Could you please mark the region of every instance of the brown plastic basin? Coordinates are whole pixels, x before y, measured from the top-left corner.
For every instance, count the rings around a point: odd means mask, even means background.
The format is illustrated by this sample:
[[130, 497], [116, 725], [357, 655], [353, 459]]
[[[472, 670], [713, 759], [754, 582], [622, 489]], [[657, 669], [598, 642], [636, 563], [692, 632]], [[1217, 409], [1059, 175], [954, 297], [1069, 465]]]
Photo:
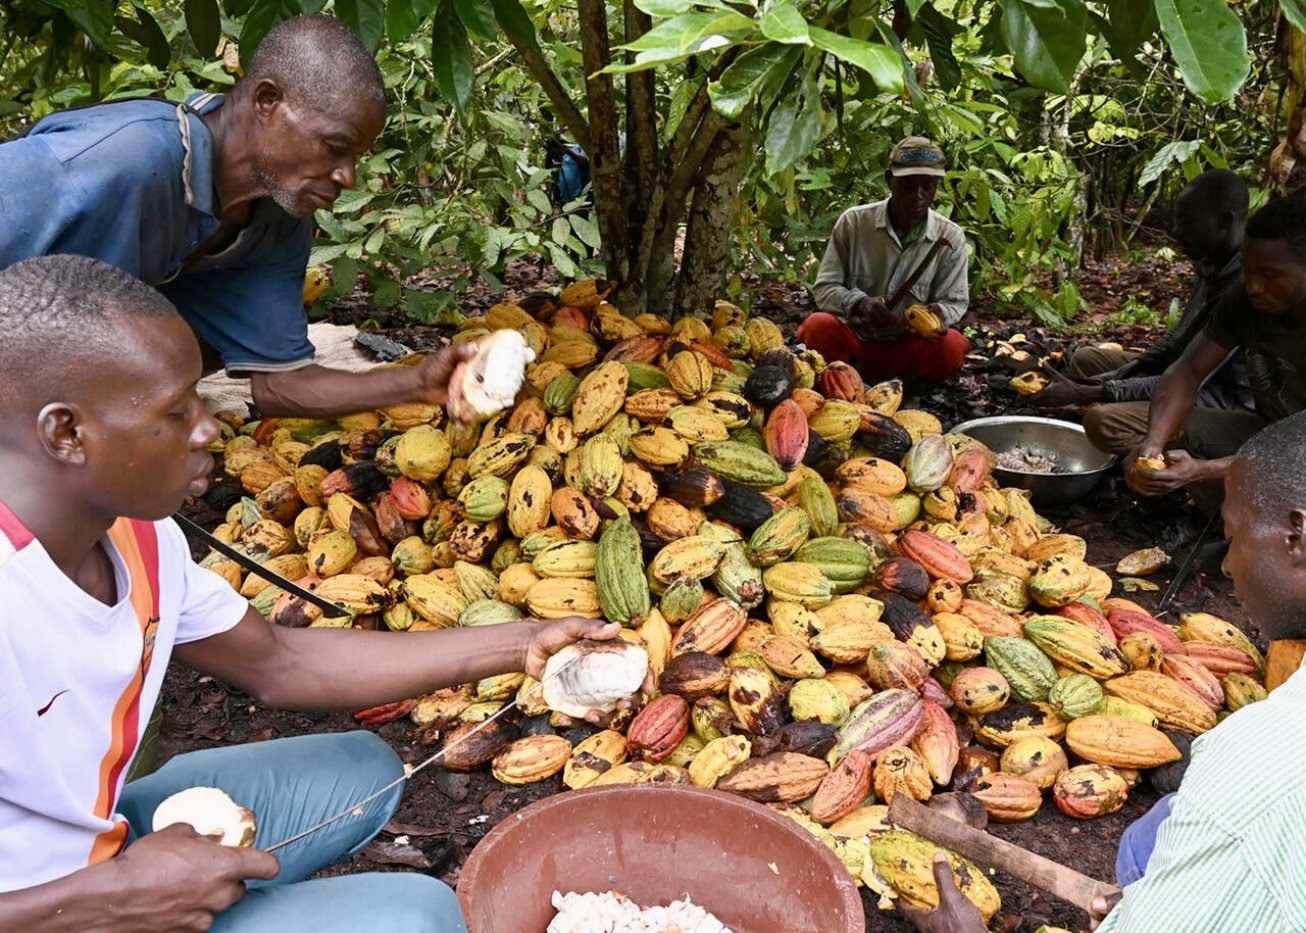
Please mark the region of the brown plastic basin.
[[502, 821], [475, 847], [462, 872], [457, 891], [472, 933], [543, 933], [555, 912], [550, 902], [552, 891], [623, 892], [643, 906], [662, 905], [688, 895], [737, 933], [865, 933], [863, 908], [853, 880], [834, 854], [795, 822], [760, 805], [726, 793], [686, 786], [619, 785], [571, 792], [537, 802]]

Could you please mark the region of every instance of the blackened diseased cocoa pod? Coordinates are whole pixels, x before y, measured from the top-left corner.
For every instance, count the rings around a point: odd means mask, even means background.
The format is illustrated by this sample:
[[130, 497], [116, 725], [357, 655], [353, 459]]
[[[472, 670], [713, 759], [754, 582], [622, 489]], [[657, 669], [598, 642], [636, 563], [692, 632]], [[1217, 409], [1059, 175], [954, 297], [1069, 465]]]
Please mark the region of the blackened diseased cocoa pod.
[[876, 583], [884, 589], [900, 595], [905, 599], [914, 602], [924, 598], [928, 590], [930, 582], [928, 574], [920, 564], [906, 557], [894, 557], [880, 565], [875, 574]]
[[913, 443], [910, 433], [900, 424], [892, 418], [878, 413], [864, 410], [861, 415], [861, 422], [856, 438], [872, 455], [898, 464], [911, 448]]
[[687, 508], [699, 508], [709, 506], [721, 499], [725, 494], [724, 481], [711, 470], [703, 467], [692, 467], [681, 471], [670, 471], [662, 474], [658, 479], [660, 493]]
[[746, 381], [743, 394], [748, 401], [760, 407], [769, 408], [790, 396], [793, 390], [795, 377], [793, 356], [787, 349], [778, 348], [766, 352], [759, 360], [757, 365]]
[[775, 734], [778, 738], [778, 750], [795, 752], [817, 758], [824, 758], [837, 742], [838, 731], [834, 726], [814, 720], [791, 722], [783, 727]]
[[815, 466], [823, 460], [827, 451], [828, 444], [819, 434], [809, 429], [808, 440], [803, 459], [804, 466]]
[[742, 484], [722, 479], [724, 494], [707, 508], [708, 514], [713, 518], [718, 519], [750, 533], [772, 516], [773, 510], [769, 501], [760, 492]]

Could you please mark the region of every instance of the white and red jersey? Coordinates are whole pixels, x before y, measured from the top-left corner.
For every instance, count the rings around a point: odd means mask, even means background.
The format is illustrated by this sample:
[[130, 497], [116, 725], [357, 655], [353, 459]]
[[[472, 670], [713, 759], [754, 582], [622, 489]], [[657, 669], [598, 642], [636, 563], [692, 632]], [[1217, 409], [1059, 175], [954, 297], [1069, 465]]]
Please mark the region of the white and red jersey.
[[249, 605], [222, 578], [193, 564], [180, 529], [171, 521], [151, 522], [119, 519], [102, 542], [114, 568], [117, 600], [113, 607], [98, 601], [72, 582], [53, 562], [41, 544], [4, 503], [0, 502], [0, 767], [0, 891], [20, 889], [53, 880], [116, 855], [127, 840], [127, 824], [114, 810], [124, 779], [158, 696], [173, 646], [228, 631], [242, 618]]

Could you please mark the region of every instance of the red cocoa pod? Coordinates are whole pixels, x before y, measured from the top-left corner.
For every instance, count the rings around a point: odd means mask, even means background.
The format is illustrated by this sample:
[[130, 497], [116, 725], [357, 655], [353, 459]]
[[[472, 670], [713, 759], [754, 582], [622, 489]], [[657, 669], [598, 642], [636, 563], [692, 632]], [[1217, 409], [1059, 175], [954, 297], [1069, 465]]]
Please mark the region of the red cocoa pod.
[[1164, 624], [1145, 612], [1138, 612], [1126, 609], [1115, 609], [1108, 614], [1108, 622], [1118, 640], [1138, 631], [1142, 631], [1152, 635], [1167, 654], [1186, 654], [1185, 648], [1177, 635]]
[[1182, 655], [1173, 655], [1166, 653], [1161, 664], [1161, 672], [1186, 685], [1216, 712], [1222, 709], [1224, 702], [1224, 693], [1218, 678], [1197, 659]]
[[627, 748], [632, 755], [659, 762], [669, 756], [689, 732], [691, 719], [690, 708], [684, 697], [674, 694], [663, 694], [650, 702], [635, 716], [627, 730]]
[[1031, 818], [1037, 813], [1042, 801], [1042, 792], [1035, 783], [1021, 776], [1000, 771], [978, 777], [966, 791], [979, 799], [992, 820], [999, 822], [1015, 822]]
[[667, 337], [656, 335], [637, 335], [622, 340], [613, 346], [603, 358], [603, 362], [612, 361], [651, 363], [657, 359], [662, 352], [667, 341]]
[[1053, 787], [1053, 798], [1057, 807], [1068, 816], [1078, 819], [1089, 819], [1119, 811], [1126, 801], [1128, 794], [1128, 783], [1116, 769], [1096, 764], [1086, 764], [1067, 769], [1058, 775]]
[[1231, 673], [1240, 673], [1254, 676], [1256, 672], [1256, 661], [1242, 649], [1229, 645], [1197, 641], [1188, 641], [1183, 643], [1188, 657], [1195, 660], [1219, 679]]
[[915, 529], [906, 529], [899, 535], [896, 545], [899, 553], [911, 559], [921, 566], [931, 578], [948, 580], [964, 585], [973, 579], [974, 573], [969, 561], [952, 543], [926, 531]]
[[837, 763], [822, 780], [812, 798], [810, 812], [812, 819], [823, 824], [833, 823], [852, 812], [865, 800], [871, 788], [873, 757], [864, 751], [853, 750]]
[[416, 700], [408, 699], [380, 705], [357, 711], [352, 714], [354, 719], [363, 725], [374, 726], [394, 721], [408, 715], [416, 705]]
[[930, 676], [925, 679], [921, 692], [923, 699], [934, 702], [946, 710], [953, 707], [954, 703], [952, 698], [935, 677]]
[[1052, 610], [1051, 614], [1057, 615], [1079, 623], [1095, 630], [1110, 640], [1112, 644], [1118, 644], [1118, 637], [1105, 615], [1092, 606], [1086, 603], [1075, 601]]
[[970, 448], [957, 454], [953, 467], [946, 484], [959, 493], [978, 493], [990, 475], [992, 464], [986, 451], [975, 448]]
[[862, 403], [865, 389], [864, 382], [859, 372], [850, 364], [843, 362], [834, 362], [827, 365], [820, 378], [822, 394], [828, 399], [839, 399], [856, 403]]
[[800, 405], [792, 399], [785, 399], [775, 406], [767, 420], [763, 434], [767, 451], [785, 472], [790, 472], [803, 462], [808, 447], [809, 433], [808, 421]]
[[431, 512], [432, 503], [428, 492], [420, 483], [406, 476], [400, 476], [392, 481], [389, 492], [396, 510], [402, 518], [413, 521], [423, 521]]

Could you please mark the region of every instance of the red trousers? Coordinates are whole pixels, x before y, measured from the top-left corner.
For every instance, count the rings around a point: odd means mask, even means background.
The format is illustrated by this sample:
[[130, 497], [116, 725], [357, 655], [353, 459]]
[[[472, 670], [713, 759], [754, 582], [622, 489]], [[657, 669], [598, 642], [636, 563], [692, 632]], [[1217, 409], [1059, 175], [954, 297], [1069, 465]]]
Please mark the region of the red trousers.
[[913, 334], [898, 339], [865, 341], [860, 339], [848, 325], [830, 312], [816, 312], [807, 317], [797, 329], [797, 336], [806, 346], [819, 352], [828, 362], [841, 361], [854, 365], [868, 383], [899, 377], [914, 377], [929, 383], [940, 383], [954, 375], [962, 366], [971, 345], [968, 339], [956, 329], [950, 329], [940, 340], [932, 342]]

